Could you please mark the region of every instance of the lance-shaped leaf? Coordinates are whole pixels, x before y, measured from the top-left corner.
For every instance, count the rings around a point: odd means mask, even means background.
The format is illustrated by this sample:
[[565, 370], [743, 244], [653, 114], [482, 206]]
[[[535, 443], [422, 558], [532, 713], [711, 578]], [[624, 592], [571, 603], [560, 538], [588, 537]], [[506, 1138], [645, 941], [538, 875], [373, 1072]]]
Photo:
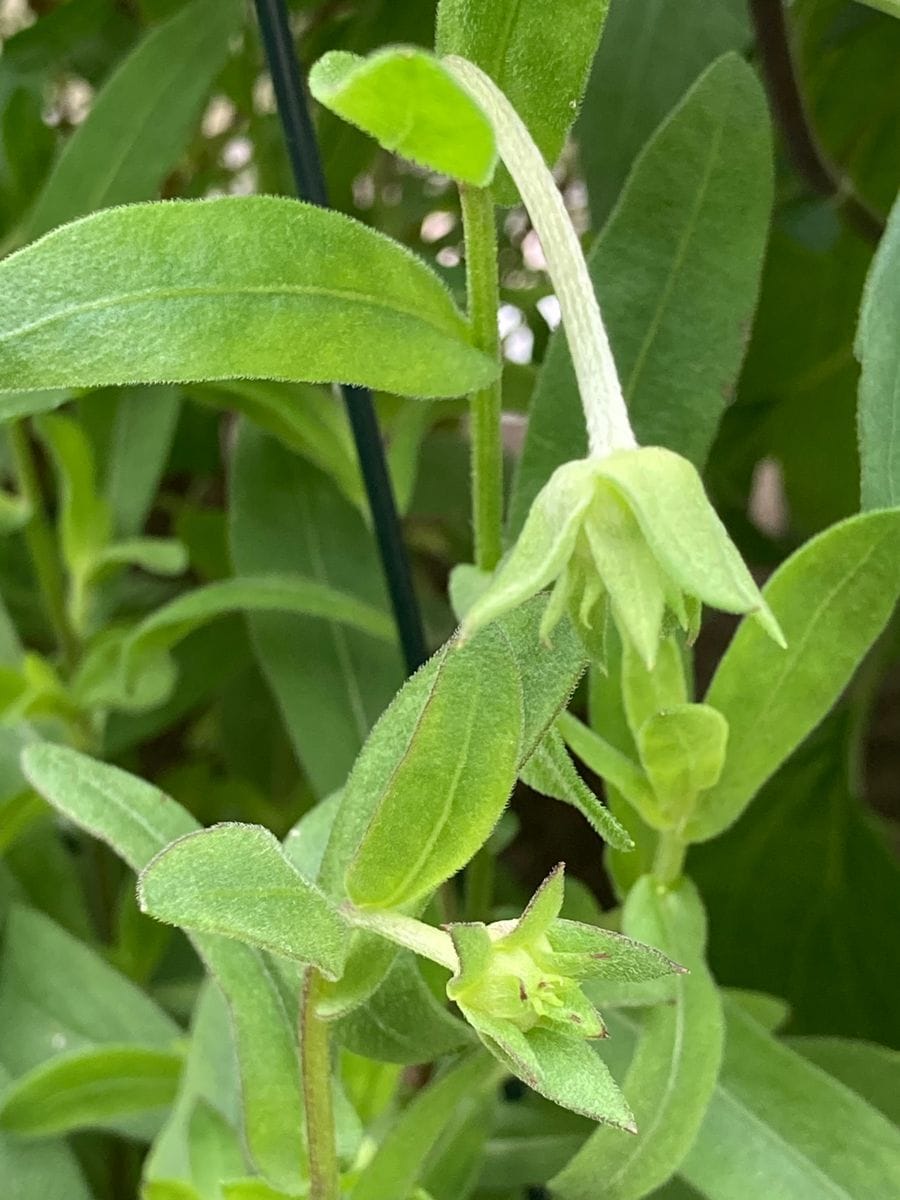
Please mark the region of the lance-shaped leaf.
[[230, 197], [110, 209], [61, 228], [0, 262], [0, 391], [163, 381], [186, 382], [248, 377], [359, 384], [405, 395], [455, 395], [478, 389], [497, 375], [498, 366], [471, 345], [469, 328], [437, 276], [402, 245], [340, 214], [287, 199], [271, 197]]
[[[245, 1137], [254, 1162], [267, 1177], [290, 1191], [304, 1178], [303, 1113], [296, 1032], [296, 1014], [290, 1011], [272, 969], [258, 950], [238, 942], [206, 933], [193, 935], [194, 944], [226, 996], [231, 1016], [240, 1071]], [[32, 786], [72, 822], [109, 845], [138, 873], [168, 844], [199, 828], [188, 812], [155, 787], [119, 769], [64, 747], [40, 744], [23, 753], [23, 770]]]
[[[544, 0], [440, 0], [437, 19], [436, 46], [439, 55], [456, 55], [474, 62], [492, 78], [514, 105], [547, 162], [553, 165], [562, 150], [565, 137], [576, 116], [610, 0], [556, 0], [551, 13]], [[496, 194], [501, 204], [516, 203], [517, 191], [505, 170], [498, 172]]]
[[390, 709], [361, 755], [359, 768], [348, 783], [348, 794], [355, 794], [366, 775], [371, 819], [347, 873], [347, 893], [356, 904], [368, 907], [396, 907], [422, 898], [466, 864], [486, 840], [500, 816], [514, 784], [521, 743], [522, 687], [512, 654], [502, 634], [489, 630], [475, 643], [445, 648], [411, 729], [404, 709]]
[[242, 18], [241, 6], [233, 0], [197, 0], [181, 7], [171, 18], [148, 34], [118, 67], [98, 93], [87, 116], [69, 138], [26, 225], [29, 240], [60, 224], [100, 208], [153, 198], [168, 173], [176, 166], [193, 127], [197, 124], [209, 89], [229, 54], [229, 42]]
[[174, 1100], [183, 1063], [180, 1053], [130, 1045], [106, 1046], [73, 1051], [54, 1057], [17, 1080], [4, 1092], [0, 1107], [0, 1127], [21, 1136], [40, 1137], [86, 1129], [107, 1128], [110, 1123], [128, 1116], [165, 1108]]
[[481, 188], [490, 183], [496, 161], [494, 134], [489, 119], [435, 56], [415, 47], [389, 47], [366, 58], [343, 51], [330, 52], [315, 64], [308, 80], [314, 97], [336, 114], [375, 137], [382, 146], [428, 168]]
[[639, 1130], [636, 1140], [626, 1143], [608, 1130], [599, 1129], [551, 1184], [562, 1200], [640, 1200], [672, 1175], [693, 1143], [716, 1084], [724, 1039], [724, 1027], [720, 996], [704, 962], [706, 920], [699, 894], [687, 880], [676, 889], [661, 891], [652, 877], [645, 876], [631, 889], [623, 911], [623, 927], [634, 936], [654, 942], [691, 969], [671, 982], [674, 990], [669, 1002], [656, 1005], [645, 1013], [638, 1045], [623, 1082], [623, 1091], [634, 1112]]
[[157, 855], [140, 874], [138, 892], [142, 910], [164, 922], [194, 931], [224, 935], [318, 968], [328, 978], [337, 978], [341, 973], [349, 937], [347, 925], [325, 895], [301, 876], [286, 858], [275, 836], [259, 825], [223, 824], [183, 837]]
[[704, 794], [687, 831], [692, 840], [704, 841], [718, 835], [735, 821], [765, 781], [827, 713], [891, 615], [900, 589], [900, 510], [859, 515], [830, 528], [789, 557], [768, 583], [764, 593], [790, 643], [786, 652], [768, 642], [753, 622], [743, 622], [721, 661], [706, 696], [706, 702], [722, 713], [729, 725], [729, 747], [720, 781]]
[[165, 654], [197, 628], [227, 613], [273, 611], [297, 613], [308, 616], [317, 616], [345, 624], [385, 641], [394, 641], [394, 628], [389, 618], [374, 606], [313, 579], [275, 574], [262, 576], [242, 576], [213, 582], [179, 597], [157, 610], [138, 625], [123, 649], [123, 668], [128, 682], [145, 658]]
[[[868, 278], [861, 310], [855, 350], [862, 367], [860, 380], [858, 417], [862, 482], [862, 505], [863, 509], [884, 508], [900, 504], [900, 353], [896, 333], [900, 317], [900, 291], [896, 283], [900, 264], [900, 201], [895, 205]], [[897, 14], [900, 15], [900, 0], [897, 0]]]
[[585, 817], [599, 837], [618, 849], [626, 851], [633, 848], [633, 841], [612, 814], [594, 794], [579, 775], [569, 755], [562, 737], [557, 729], [553, 728], [548, 733], [520, 772], [520, 777], [528, 786], [542, 794], [572, 805]]

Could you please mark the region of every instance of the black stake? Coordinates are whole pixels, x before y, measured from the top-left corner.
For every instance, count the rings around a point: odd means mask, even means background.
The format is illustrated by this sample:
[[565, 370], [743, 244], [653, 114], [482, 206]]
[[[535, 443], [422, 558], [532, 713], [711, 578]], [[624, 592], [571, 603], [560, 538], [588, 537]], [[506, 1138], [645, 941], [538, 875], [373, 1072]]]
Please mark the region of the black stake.
[[[422, 624], [376, 416], [369, 389], [342, 384], [341, 391], [351, 425], [386, 580], [408, 673], [415, 671], [427, 658]], [[328, 196], [315, 133], [284, 0], [254, 0], [291, 167], [299, 198], [327, 208]]]

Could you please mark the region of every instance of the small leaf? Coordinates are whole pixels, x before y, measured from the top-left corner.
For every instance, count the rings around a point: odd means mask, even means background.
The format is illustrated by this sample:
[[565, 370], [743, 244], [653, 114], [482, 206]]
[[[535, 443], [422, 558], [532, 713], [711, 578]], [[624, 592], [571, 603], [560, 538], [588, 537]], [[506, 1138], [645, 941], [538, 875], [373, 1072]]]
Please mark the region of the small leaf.
[[[544, 0], [441, 0], [437, 14], [436, 47], [439, 56], [454, 55], [466, 58], [484, 70], [504, 92], [523, 119], [545, 159], [552, 167], [562, 150], [565, 137], [577, 113], [610, 0], [557, 0], [549, 19]], [[516, 203], [516, 190], [505, 171], [498, 175], [495, 193], [502, 204]]]
[[86, 1129], [105, 1128], [111, 1120], [166, 1107], [174, 1099], [182, 1066], [182, 1056], [170, 1052], [130, 1045], [108, 1046], [60, 1054], [20, 1078], [5, 1091], [0, 1102], [0, 1127], [22, 1136], [40, 1137]]
[[343, 51], [331, 51], [316, 63], [309, 75], [309, 87], [316, 99], [344, 119], [375, 137], [384, 148], [452, 178], [482, 188], [491, 181], [496, 160], [493, 130], [487, 117], [436, 57], [414, 47], [390, 47], [365, 58]]
[[456, 395], [476, 390], [493, 379], [499, 367], [471, 345], [469, 329], [437, 275], [400, 245], [341, 214], [283, 198], [256, 196], [132, 206], [104, 211], [62, 228], [0, 262], [0, 391], [147, 382], [186, 382], [248, 377], [359, 384], [404, 395]]
[[649, 718], [662, 710], [685, 704], [689, 699], [682, 652], [675, 638], [671, 636], [660, 641], [654, 668], [649, 671], [629, 643], [622, 647], [621, 692], [629, 729], [634, 737]]
[[725, 762], [728, 731], [727, 721], [716, 709], [704, 704], [683, 704], [658, 712], [647, 719], [638, 732], [636, 739], [642, 763], [666, 817], [673, 822], [683, 819], [691, 812], [699, 794], [717, 783]]
[[787, 652], [776, 647], [752, 621], [743, 621], [720, 663], [705, 698], [707, 703], [721, 712], [729, 725], [729, 749], [719, 782], [704, 794], [687, 831], [692, 840], [705, 841], [720, 834], [738, 818], [757, 791], [830, 709], [892, 613], [900, 586], [900, 510], [860, 515], [830, 528], [792, 555], [768, 582], [764, 594], [790, 643]]
[[[900, 321], [900, 290], [896, 284], [900, 267], [900, 201], [895, 206], [871, 268], [866, 285], [855, 346], [856, 355], [862, 366], [859, 388], [859, 442], [862, 476], [862, 508], [866, 510], [891, 507], [900, 504], [900, 350], [897, 345], [896, 330]], [[900, 15], [900, 0], [895, 1], [895, 15]]]
[[616, 819], [588, 787], [575, 769], [558, 729], [552, 728], [520, 772], [521, 780], [534, 790], [573, 806], [585, 817], [599, 837], [622, 851], [633, 849], [633, 841]]
[[156, 856], [141, 873], [138, 892], [141, 910], [169, 924], [198, 932], [224, 935], [318, 968], [327, 978], [338, 979], [345, 959], [349, 929], [324, 895], [293, 868], [273, 834], [257, 825], [222, 824], [179, 839]]

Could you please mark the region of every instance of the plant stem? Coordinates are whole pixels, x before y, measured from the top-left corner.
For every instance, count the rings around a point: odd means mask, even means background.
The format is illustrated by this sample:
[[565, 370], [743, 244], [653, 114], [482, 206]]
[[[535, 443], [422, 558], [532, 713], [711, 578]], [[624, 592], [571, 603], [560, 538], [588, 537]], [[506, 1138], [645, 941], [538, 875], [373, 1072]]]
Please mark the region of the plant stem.
[[18, 483], [22, 495], [29, 505], [31, 513], [24, 529], [24, 535], [45, 609], [52, 625], [63, 660], [67, 666], [72, 666], [77, 658], [78, 641], [69, 621], [65, 598], [65, 585], [52, 528], [48, 519], [42, 491], [27, 427], [24, 422], [12, 422], [7, 428], [7, 436], [13, 456]]
[[528, 130], [505, 95], [481, 69], [461, 57], [449, 56], [443, 62], [490, 118], [494, 128], [499, 153], [516, 184], [542, 246], [562, 314], [563, 326], [570, 350], [583, 406], [591, 455], [602, 457], [618, 449], [630, 449], [636, 446], [610, 345], [582, 250], [555, 181]]
[[336, 1148], [332, 1093], [331, 1066], [328, 1025], [316, 1016], [315, 1008], [320, 982], [318, 972], [311, 967], [306, 973], [300, 1005], [300, 1048], [307, 1142], [310, 1170], [310, 1200], [340, 1200], [340, 1180]]
[[833, 199], [857, 230], [870, 241], [877, 244], [885, 228], [884, 218], [872, 209], [856, 190], [852, 180], [830, 161], [817, 137], [799, 84], [783, 0], [749, 0], [749, 8], [754, 28], [760, 63], [770, 103], [795, 168], [813, 191], [824, 197]]
[[[491, 385], [470, 395], [472, 452], [471, 466], [475, 564], [482, 571], [493, 571], [502, 555], [503, 465], [501, 430], [501, 381], [499, 377]], [[460, 195], [464, 229], [469, 315], [476, 347], [496, 360], [500, 360], [500, 343], [497, 317], [499, 302], [496, 225], [493, 201], [489, 190], [460, 184]]]
[[684, 863], [687, 851], [687, 846], [680, 834], [674, 829], [661, 833], [658, 842], [653, 867], [653, 873], [659, 882], [667, 887], [671, 886], [679, 880], [683, 872]]

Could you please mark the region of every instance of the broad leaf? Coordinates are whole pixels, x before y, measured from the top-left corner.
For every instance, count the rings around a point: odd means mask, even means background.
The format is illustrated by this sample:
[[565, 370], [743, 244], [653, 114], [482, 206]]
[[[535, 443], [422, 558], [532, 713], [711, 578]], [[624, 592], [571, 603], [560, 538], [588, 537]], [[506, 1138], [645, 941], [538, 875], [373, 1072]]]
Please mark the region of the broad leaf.
[[223, 824], [185, 836], [159, 853], [142, 871], [139, 881], [139, 898], [142, 910], [162, 921], [193, 931], [223, 935], [317, 968], [328, 978], [335, 979], [340, 975], [350, 931], [326, 897], [292, 867], [273, 834], [259, 825]]
[[486, 840], [500, 816], [512, 790], [520, 754], [522, 717], [522, 686], [510, 647], [499, 630], [491, 629], [464, 646], [449, 645], [438, 655], [427, 689], [415, 688], [420, 702], [411, 711], [403, 693], [379, 723], [349, 779], [342, 808], [360, 810], [360, 819], [369, 821], [347, 871], [347, 893], [356, 904], [367, 907], [397, 907], [423, 898], [467, 863]]
[[859, 395], [859, 441], [862, 475], [862, 509], [883, 508], [900, 505], [900, 354], [896, 334], [900, 318], [900, 205], [897, 202], [873, 263], [866, 286], [856, 341], [856, 354], [862, 366]]
[[845, 1038], [825, 1037], [799, 1037], [788, 1039], [791, 1048], [855, 1092], [896, 1124], [900, 1124], [900, 1051], [872, 1043]]
[[104, 466], [103, 494], [113, 512], [116, 536], [130, 538], [141, 534], [165, 468], [181, 407], [180, 389], [160, 385], [151, 387], [124, 390], [115, 398], [109, 445]]
[[237, 0], [194, 0], [147, 36], [123, 62], [99, 92], [89, 114], [67, 142], [27, 224], [28, 241], [61, 224], [100, 208], [153, 198], [182, 153], [186, 139], [197, 122], [211, 86], [229, 54], [229, 42], [243, 15]]
[[718, 835], [736, 820], [757, 791], [830, 709], [893, 611], [900, 586], [900, 511], [866, 514], [838, 524], [805, 545], [782, 565], [764, 589], [764, 596], [782, 627], [789, 647], [785, 651], [770, 641], [751, 621], [743, 621], [719, 665], [704, 700], [724, 715], [729, 725], [728, 752], [720, 781], [704, 794], [687, 831], [690, 839], [702, 842]]
[[[672, 449], [702, 467], [737, 378], [756, 301], [772, 198], [771, 144], [765, 99], [753, 71], [731, 54], [712, 66], [657, 131], [636, 163], [617, 208], [590, 252], [588, 265], [601, 305], [638, 442]], [[510, 530], [517, 533], [535, 496], [557, 466], [585, 454], [586, 436], [574, 372], [563, 329], [555, 333], [542, 366], [532, 407], [529, 433], [511, 500]]]
[[167, 1107], [174, 1099], [182, 1066], [181, 1054], [131, 1045], [108, 1045], [96, 1048], [71, 1051], [57, 1056], [26, 1074], [5, 1091], [0, 1099], [0, 1127], [21, 1136], [40, 1137], [86, 1129], [107, 1128], [111, 1121]]
[[487, 117], [436, 57], [414, 47], [391, 47], [365, 58], [343, 51], [330, 52], [315, 65], [308, 79], [313, 96], [336, 114], [374, 136], [382, 146], [432, 170], [477, 187], [485, 187], [491, 180], [497, 158], [493, 130]]
[[626, 933], [659, 947], [690, 969], [690, 974], [674, 977], [672, 1002], [659, 1004], [646, 1012], [636, 1050], [623, 1083], [623, 1091], [635, 1115], [638, 1137], [629, 1141], [613, 1130], [599, 1128], [553, 1182], [553, 1192], [566, 1200], [639, 1200], [672, 1176], [693, 1143], [716, 1084], [725, 1032], [718, 990], [704, 962], [705, 916], [700, 898], [688, 880], [662, 894], [651, 877], [645, 876], [630, 892], [623, 911], [623, 928]]
[[469, 328], [434, 272], [397, 243], [338, 213], [282, 198], [257, 196], [133, 206], [108, 210], [61, 228], [0, 263], [0, 391], [165, 381], [182, 382], [253, 377], [360, 384], [406, 395], [456, 395], [476, 389], [493, 379], [498, 366], [471, 346]]
[[[586, 85], [592, 59], [598, 43], [609, 0], [557, 0], [550, 15], [543, 0], [439, 0], [435, 45], [439, 55], [457, 55], [470, 60], [487, 73], [507, 96], [524, 121], [545, 159], [553, 166], [561, 151], [566, 135], [574, 119]], [[498, 174], [495, 191], [501, 204], [516, 203], [516, 190], [505, 171]]]
[[[84, 1178], [76, 1155], [63, 1140], [43, 1140], [38, 1143], [30, 1143], [11, 1135], [0, 1133], [0, 1176], [14, 1200], [92, 1200], [92, 1194]], [[9, 1078], [0, 1066], [0, 1090], [6, 1087]]]

